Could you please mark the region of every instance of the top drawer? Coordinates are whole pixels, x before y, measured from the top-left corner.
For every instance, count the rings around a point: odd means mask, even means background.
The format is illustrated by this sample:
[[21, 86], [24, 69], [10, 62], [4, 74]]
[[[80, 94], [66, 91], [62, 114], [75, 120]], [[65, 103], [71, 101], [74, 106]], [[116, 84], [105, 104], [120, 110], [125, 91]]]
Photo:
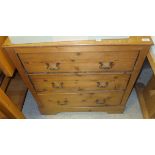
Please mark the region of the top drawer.
[[32, 74], [33, 73], [56, 73], [77, 72], [96, 72], [117, 71], [132, 71], [137, 57], [139, 52], [134, 50], [128, 51], [110, 51], [98, 50], [98, 48], [91, 50], [89, 47], [88, 51], [72, 50], [67, 51], [67, 49], [63, 51], [59, 50], [54, 52], [53, 50], [51, 51], [43, 48], [38, 48], [38, 52], [36, 47], [33, 52], [33, 48], [29, 49], [29, 48], [25, 49], [24, 47], [23, 53], [18, 51], [18, 55], [27, 72]]

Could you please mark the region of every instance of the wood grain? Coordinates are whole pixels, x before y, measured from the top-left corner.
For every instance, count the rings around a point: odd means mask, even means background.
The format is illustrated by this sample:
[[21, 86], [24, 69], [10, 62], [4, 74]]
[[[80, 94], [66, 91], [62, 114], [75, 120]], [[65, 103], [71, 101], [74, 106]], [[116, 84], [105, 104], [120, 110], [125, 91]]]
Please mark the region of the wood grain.
[[3, 79], [1, 84], [0, 85], [1, 89], [5, 92], [11, 79], [10, 77], [6, 77], [5, 75], [4, 79]]
[[155, 59], [154, 54], [153, 56], [150, 52], [147, 54], [147, 58], [149, 62], [154, 73], [155, 76]]
[[[49, 43], [27, 44], [13, 45], [7, 40], [4, 45], [4, 47], [17, 68], [26, 85], [30, 90], [37, 101], [40, 110], [42, 114], [51, 114], [64, 111], [105, 111], [111, 113], [123, 112], [124, 109], [129, 96], [133, 88], [135, 82], [140, 72], [142, 66], [150, 47], [153, 43], [150, 37], [150, 41], [146, 42], [143, 41], [143, 37], [130, 37], [129, 39], [121, 40], [106, 40], [99, 42], [93, 41], [63, 42]], [[102, 106], [95, 105], [97, 104], [95, 103], [102, 104]], [[57, 90], [62, 88], [62, 92]], [[78, 93], [76, 88], [80, 88]], [[113, 78], [117, 75], [118, 79]], [[99, 85], [103, 87], [98, 89]]]
[[60, 91], [64, 92], [71, 91], [76, 91], [95, 90], [125, 90], [129, 80], [130, 76], [129, 74], [104, 74], [100, 73], [102, 74], [84, 74], [72, 75], [68, 74], [54, 75], [31, 75], [29, 76], [37, 92], [47, 92], [47, 91], [51, 92]]
[[1, 110], [0, 113], [0, 119], [7, 119], [8, 118]]
[[27, 88], [24, 84], [21, 78], [17, 72], [16, 72], [14, 76], [11, 80], [8, 86], [6, 91], [6, 95], [10, 98], [13, 103], [17, 105], [18, 108], [22, 111], [25, 99], [27, 92]]
[[15, 70], [15, 66], [13, 64], [11, 60], [2, 48], [2, 44], [3, 44], [7, 37], [5, 36], [0, 36], [0, 68], [6, 76], [11, 77], [13, 74]]
[[42, 114], [45, 115], [54, 115], [60, 112], [106, 112], [110, 114], [122, 114], [124, 111], [124, 106], [118, 105], [120, 106], [112, 106], [96, 107], [54, 107], [53, 109], [53, 107], [46, 109], [48, 108], [41, 108], [41, 107], [39, 108]]
[[12, 102], [8, 97], [1, 89], [0, 87], [0, 110], [9, 118], [14, 118], [21, 119], [25, 118], [23, 114], [13, 102], [12, 104]]
[[147, 55], [149, 51], [150, 47], [151, 46], [145, 46], [144, 45], [143, 50], [141, 50], [136, 62], [135, 67], [134, 65], [134, 69], [131, 75], [131, 77], [126, 90], [122, 100], [122, 103], [120, 104], [125, 105], [130, 95], [135, 83], [142, 68], [142, 66]]
[[[98, 41], [93, 40], [85, 41], [72, 41], [56, 42], [42, 43], [26, 44], [12, 44], [10, 40], [9, 39], [8, 37], [4, 44], [4, 47], [33, 47], [50, 46], [72, 46], [70, 45], [75, 46], [80, 45], [84, 46], [93, 45], [117, 45], [115, 46], [120, 45], [122, 46], [123, 45], [153, 45], [153, 42], [150, 36], [130, 36], [129, 39], [114, 39]], [[143, 41], [143, 38], [147, 38], [150, 40], [148, 41]]]
[[39, 107], [45, 111], [46, 111], [58, 108], [71, 107], [96, 107], [113, 106], [120, 105], [123, 94], [123, 91], [113, 91], [111, 92], [93, 92], [75, 93], [57, 93], [42, 95], [38, 95], [43, 104], [39, 105]]
[[152, 77], [145, 88], [144, 89], [143, 91], [144, 99], [146, 103], [147, 111], [148, 109], [149, 118], [155, 118], [155, 75], [152, 76]]
[[60, 52], [54, 53], [44, 53], [18, 54], [18, 55], [28, 73], [52, 73], [79, 72], [94, 72], [119, 71], [132, 71], [137, 57], [139, 52], [137, 51], [133, 51], [127, 52], [129, 51], [123, 52], [110, 52], [106, 51], [108, 52], [89, 52], [83, 53], [79, 52], [75, 53], [67, 53], [69, 52], [63, 53], [58, 53]]
[[14, 49], [12, 48], [6, 48], [5, 50], [8, 54], [10, 58], [16, 67], [19, 73], [19, 74], [21, 77], [25, 85], [31, 92], [35, 98], [38, 103], [40, 102], [40, 101], [34, 88], [28, 76], [21, 63], [21, 62], [18, 57], [14, 51]]

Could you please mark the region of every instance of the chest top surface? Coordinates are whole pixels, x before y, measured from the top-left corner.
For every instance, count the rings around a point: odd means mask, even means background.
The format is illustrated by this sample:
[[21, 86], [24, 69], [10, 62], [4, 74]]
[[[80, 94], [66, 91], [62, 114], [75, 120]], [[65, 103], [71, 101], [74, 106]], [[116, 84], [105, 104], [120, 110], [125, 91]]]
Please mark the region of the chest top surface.
[[131, 36], [125, 39], [113, 39], [97, 40], [86, 40], [64, 41], [53, 42], [37, 43], [21, 44], [12, 44], [9, 38], [8, 37], [3, 45], [3, 47], [21, 47], [40, 47], [57, 46], [76, 46], [81, 45], [79, 46], [95, 45], [104, 46], [121, 45], [153, 45], [153, 42], [151, 37], [149, 36]]

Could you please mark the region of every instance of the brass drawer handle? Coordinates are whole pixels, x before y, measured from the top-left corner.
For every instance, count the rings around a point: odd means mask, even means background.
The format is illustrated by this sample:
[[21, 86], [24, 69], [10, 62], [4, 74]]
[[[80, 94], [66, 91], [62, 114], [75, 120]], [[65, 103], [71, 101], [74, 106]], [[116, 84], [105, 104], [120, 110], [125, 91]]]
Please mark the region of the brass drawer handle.
[[46, 66], [48, 70], [59, 70], [60, 68], [60, 63], [46, 63]]
[[109, 83], [107, 82], [97, 82], [97, 87], [100, 88], [106, 88], [107, 87]]
[[97, 99], [96, 102], [97, 105], [105, 105], [106, 103], [106, 99], [101, 100]]
[[57, 104], [63, 106], [68, 104], [68, 100], [64, 100], [63, 102], [57, 101]]
[[64, 83], [63, 82], [57, 83], [59, 82], [52, 82], [52, 87], [55, 88], [65, 88], [63, 87]]
[[113, 62], [99, 62], [100, 66], [99, 67], [100, 69], [104, 69], [107, 70], [112, 69], [112, 68], [114, 64]]

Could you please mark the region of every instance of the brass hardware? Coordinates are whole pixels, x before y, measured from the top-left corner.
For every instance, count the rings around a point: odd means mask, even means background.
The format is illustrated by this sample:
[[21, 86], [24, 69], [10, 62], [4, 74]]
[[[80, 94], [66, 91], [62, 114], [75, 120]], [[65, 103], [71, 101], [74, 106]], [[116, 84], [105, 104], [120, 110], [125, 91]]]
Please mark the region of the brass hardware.
[[106, 99], [101, 100], [97, 99], [96, 102], [96, 104], [101, 105], [105, 105], [106, 103]]
[[57, 101], [57, 104], [63, 106], [68, 104], [68, 100], [64, 100], [63, 102]]
[[47, 69], [50, 70], [59, 70], [60, 68], [59, 69], [60, 63], [46, 63]]
[[100, 66], [98, 67], [101, 69], [106, 69], [104, 70], [112, 69], [112, 68], [114, 64], [113, 62], [99, 62]]
[[108, 82], [97, 82], [97, 87], [100, 88], [106, 88], [108, 86]]
[[63, 82], [57, 83], [59, 82], [52, 82], [52, 87], [55, 88], [63, 88], [63, 84], [65, 84]]

